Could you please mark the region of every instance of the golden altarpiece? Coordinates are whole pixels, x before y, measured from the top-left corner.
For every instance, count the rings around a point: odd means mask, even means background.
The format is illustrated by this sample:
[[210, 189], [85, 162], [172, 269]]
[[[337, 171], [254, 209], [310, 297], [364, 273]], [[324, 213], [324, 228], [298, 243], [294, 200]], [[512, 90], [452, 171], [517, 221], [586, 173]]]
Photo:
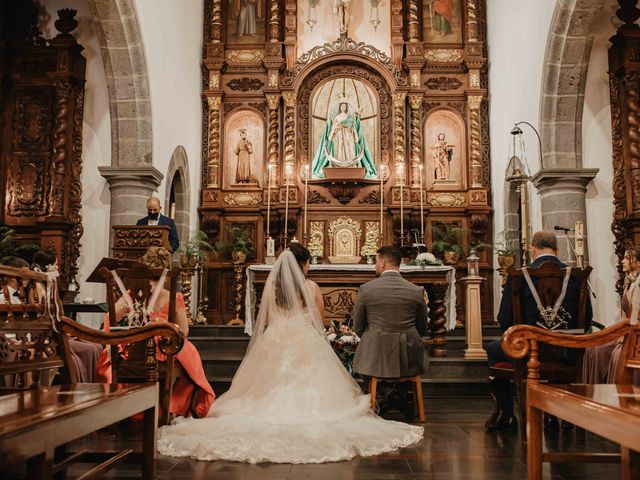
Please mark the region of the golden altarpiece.
[[[295, 237], [312, 249], [319, 262], [359, 261], [363, 252], [384, 244], [404, 245], [422, 239], [429, 248], [434, 238], [434, 224], [453, 224], [464, 228], [463, 248], [491, 239], [490, 179], [485, 0], [409, 0], [332, 2], [264, 0], [258, 2], [205, 0], [203, 68], [203, 166], [200, 210], [201, 226], [212, 241], [227, 239], [230, 226], [249, 230], [255, 249], [248, 257], [248, 263], [265, 263], [267, 234], [274, 240], [276, 252]], [[208, 263], [206, 279], [207, 323], [223, 324], [235, 316], [232, 260], [218, 257]], [[481, 266], [484, 281], [482, 311], [484, 322], [492, 321], [492, 268], [490, 255], [484, 251]], [[465, 258], [459, 258], [460, 277], [464, 275]], [[347, 291], [346, 305], [353, 301], [354, 289]]]

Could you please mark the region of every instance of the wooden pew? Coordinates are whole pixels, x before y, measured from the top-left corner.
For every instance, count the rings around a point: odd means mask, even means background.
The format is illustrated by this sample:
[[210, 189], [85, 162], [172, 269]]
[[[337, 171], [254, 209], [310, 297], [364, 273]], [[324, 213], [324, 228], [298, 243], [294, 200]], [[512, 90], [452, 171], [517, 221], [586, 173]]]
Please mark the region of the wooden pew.
[[[526, 390], [528, 479], [533, 480], [542, 479], [542, 462], [599, 462], [622, 461], [622, 478], [628, 480], [640, 478], [640, 387], [633, 387], [632, 380], [634, 372], [640, 372], [640, 325], [624, 321], [597, 333], [579, 336], [548, 331], [525, 325], [512, 326], [503, 336], [503, 347], [506, 353], [517, 360], [529, 356], [527, 363], [528, 370]], [[580, 348], [592, 347], [616, 340], [624, 335], [624, 343], [616, 375], [616, 384], [596, 385], [581, 384], [553, 385], [540, 383], [539, 342], [563, 347]], [[621, 445], [621, 455], [597, 453], [581, 453], [577, 454], [542, 452], [542, 420], [544, 411], [617, 443]]]
[[[154, 381], [142, 384], [77, 384], [75, 368], [69, 354], [68, 335], [93, 343], [109, 345], [128, 344], [158, 338], [158, 347], [165, 355], [172, 356], [181, 349], [185, 339], [174, 324], [150, 324], [133, 330], [106, 333], [88, 328], [64, 317], [55, 282], [47, 302], [43, 304], [24, 303], [16, 304], [0, 304], [0, 376], [14, 376], [18, 379], [5, 391], [6, 395], [0, 397], [0, 471], [4, 471], [12, 464], [28, 462], [28, 478], [49, 478], [56, 473], [63, 474], [71, 460], [79, 459], [81, 452], [57, 460], [55, 454], [63, 451], [66, 443], [140, 412], [144, 412], [144, 435], [142, 464], [143, 478], [154, 477], [158, 398], [158, 384]], [[0, 288], [7, 292], [6, 284], [13, 280], [20, 297], [27, 300], [25, 286], [30, 282], [47, 283], [47, 275], [22, 269], [0, 266]], [[117, 462], [133, 452], [129, 449], [121, 452], [92, 469], [88, 474], [93, 478], [111, 468]], [[63, 385], [50, 388], [46, 372], [58, 369]], [[155, 361], [155, 345], [151, 355]], [[149, 370], [148, 375], [153, 379], [154, 373]]]

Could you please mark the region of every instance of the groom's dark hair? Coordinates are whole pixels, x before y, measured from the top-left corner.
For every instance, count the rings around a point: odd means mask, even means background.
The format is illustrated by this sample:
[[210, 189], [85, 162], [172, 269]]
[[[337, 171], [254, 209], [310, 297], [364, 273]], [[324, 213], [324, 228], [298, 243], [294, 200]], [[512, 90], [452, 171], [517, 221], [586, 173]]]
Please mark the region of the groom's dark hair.
[[377, 254], [386, 261], [391, 264], [395, 266], [400, 266], [402, 259], [402, 254], [399, 248], [392, 246], [384, 246], [377, 250]]

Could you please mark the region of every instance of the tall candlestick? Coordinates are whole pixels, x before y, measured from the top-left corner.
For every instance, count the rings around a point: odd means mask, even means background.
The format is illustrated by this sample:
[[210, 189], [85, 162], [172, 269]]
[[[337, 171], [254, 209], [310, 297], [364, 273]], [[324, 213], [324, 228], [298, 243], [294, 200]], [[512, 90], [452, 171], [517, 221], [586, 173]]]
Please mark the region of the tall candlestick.
[[288, 163], [285, 169], [285, 185], [286, 183], [285, 192], [285, 213], [284, 236], [284, 247], [286, 248], [287, 244], [288, 232], [288, 221], [289, 199], [289, 187], [290, 169], [291, 167]]
[[307, 242], [307, 221], [308, 199], [308, 186], [309, 168], [308, 164], [304, 166], [305, 178], [304, 201], [304, 209], [303, 232], [303, 242], [306, 246]]
[[383, 166], [381, 162], [380, 167], [380, 173], [379, 171], [380, 177], [380, 246], [384, 245], [383, 237], [384, 229], [383, 207], [384, 201], [384, 189], [383, 170]]
[[400, 207], [401, 239], [401, 245], [404, 245], [404, 222], [403, 207], [404, 209], [403, 202], [403, 196], [404, 174], [404, 169], [402, 164], [398, 164], [398, 170], [400, 177]]
[[421, 243], [424, 243], [424, 199], [423, 194], [424, 196], [423, 185], [423, 166], [421, 163], [419, 167], [420, 177], [420, 183], [419, 181], [420, 188], [420, 209], [421, 229]]

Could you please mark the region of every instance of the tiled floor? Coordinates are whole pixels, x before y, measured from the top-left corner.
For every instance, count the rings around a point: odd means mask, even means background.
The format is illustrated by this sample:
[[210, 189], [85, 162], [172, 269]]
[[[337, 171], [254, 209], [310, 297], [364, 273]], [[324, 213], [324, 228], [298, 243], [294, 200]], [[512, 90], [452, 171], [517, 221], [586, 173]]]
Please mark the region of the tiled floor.
[[[270, 464], [252, 465], [229, 462], [204, 462], [160, 456], [157, 462], [158, 478], [163, 479], [274, 479], [342, 479], [346, 480], [401, 479], [470, 479], [513, 480], [526, 478], [526, 449], [516, 432], [502, 433], [487, 433], [484, 429], [484, 421], [491, 408], [491, 401], [483, 399], [458, 399], [454, 400], [427, 400], [427, 419], [424, 439], [420, 444], [396, 453], [369, 458], [358, 458], [351, 461], [317, 465], [288, 465]], [[545, 479], [619, 479], [620, 467], [614, 464], [555, 465], [551, 467], [547, 464], [545, 468]], [[559, 433], [557, 439], [547, 435], [547, 448], [551, 450], [594, 451], [616, 451], [616, 446], [588, 434], [585, 445], [577, 446], [575, 431]], [[103, 433], [92, 436], [78, 443], [90, 448], [97, 445], [115, 447], [136, 445], [139, 437], [134, 426], [133, 433], [125, 433], [115, 440]], [[136, 464], [125, 463], [109, 473], [106, 478], [139, 478], [139, 470]], [[67, 478], [76, 478], [86, 471], [86, 465], [77, 465], [70, 470]], [[389, 412], [388, 418], [399, 419], [394, 412]]]

